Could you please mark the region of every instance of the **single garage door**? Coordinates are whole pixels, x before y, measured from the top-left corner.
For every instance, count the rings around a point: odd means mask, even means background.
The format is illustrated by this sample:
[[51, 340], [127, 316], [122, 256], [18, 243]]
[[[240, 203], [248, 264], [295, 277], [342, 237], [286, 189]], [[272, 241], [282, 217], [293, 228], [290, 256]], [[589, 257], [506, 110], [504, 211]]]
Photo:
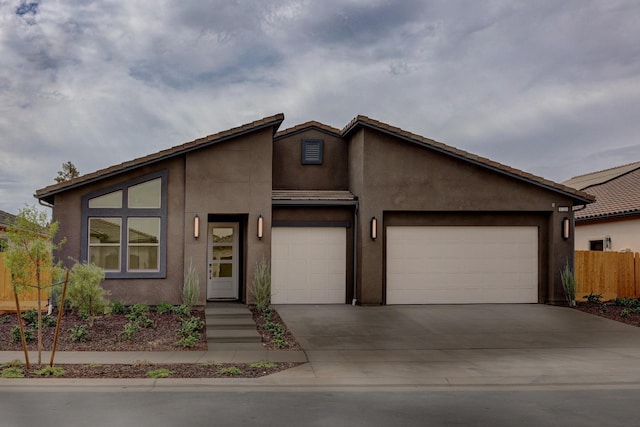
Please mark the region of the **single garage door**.
[[272, 304], [316, 304], [345, 303], [346, 281], [346, 229], [330, 227], [273, 227], [272, 232]]
[[446, 226], [389, 226], [386, 233], [387, 251], [387, 304], [451, 304], [474, 303], [538, 303], [538, 227], [504, 226]]

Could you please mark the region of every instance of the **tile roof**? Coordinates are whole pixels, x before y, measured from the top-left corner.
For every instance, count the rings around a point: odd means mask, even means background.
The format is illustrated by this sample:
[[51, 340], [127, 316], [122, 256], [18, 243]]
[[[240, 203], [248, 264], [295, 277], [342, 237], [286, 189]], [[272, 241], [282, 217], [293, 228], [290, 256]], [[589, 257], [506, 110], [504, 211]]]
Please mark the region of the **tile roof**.
[[630, 215], [640, 215], [640, 165], [633, 170], [599, 184], [588, 187], [588, 191], [596, 197], [596, 202], [587, 206], [584, 210], [576, 211], [575, 214], [576, 221], [583, 221], [602, 218], [613, 217], [618, 217]]
[[9, 223], [15, 220], [16, 216], [7, 212], [0, 210], [0, 226], [4, 226], [9, 225]]
[[378, 121], [365, 116], [359, 115], [352, 120], [341, 132], [343, 136], [348, 136], [360, 127], [366, 127], [378, 130], [384, 133], [390, 134], [449, 155], [456, 157], [509, 176], [527, 182], [558, 192], [562, 193], [574, 199], [574, 203], [581, 204], [592, 203], [595, 199], [592, 195], [568, 186], [551, 181], [523, 171], [456, 148], [437, 141], [420, 136], [404, 130]]
[[284, 114], [280, 113], [272, 116], [266, 117], [262, 119], [214, 134], [142, 157], [84, 175], [65, 182], [59, 183], [37, 190], [35, 196], [39, 199], [49, 203], [53, 203], [53, 196], [59, 192], [110, 176], [121, 173], [130, 169], [150, 164], [192, 151], [212, 144], [220, 142], [251, 132], [267, 127], [274, 126], [274, 134], [284, 119]]
[[564, 185], [578, 189], [583, 190], [595, 185], [601, 184], [637, 169], [640, 168], [640, 162], [635, 162], [629, 164], [590, 173], [574, 177], [562, 183], [565, 184]]

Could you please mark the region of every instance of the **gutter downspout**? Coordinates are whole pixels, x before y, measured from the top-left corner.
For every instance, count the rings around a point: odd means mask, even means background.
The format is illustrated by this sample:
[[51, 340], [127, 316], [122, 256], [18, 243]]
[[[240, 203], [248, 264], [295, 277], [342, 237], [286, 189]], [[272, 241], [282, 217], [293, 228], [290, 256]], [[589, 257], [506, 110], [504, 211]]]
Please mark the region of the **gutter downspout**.
[[355, 306], [357, 302], [356, 292], [357, 286], [357, 247], [358, 225], [358, 213], [359, 203], [357, 200], [354, 209], [354, 216], [353, 247], [353, 287], [352, 306]]

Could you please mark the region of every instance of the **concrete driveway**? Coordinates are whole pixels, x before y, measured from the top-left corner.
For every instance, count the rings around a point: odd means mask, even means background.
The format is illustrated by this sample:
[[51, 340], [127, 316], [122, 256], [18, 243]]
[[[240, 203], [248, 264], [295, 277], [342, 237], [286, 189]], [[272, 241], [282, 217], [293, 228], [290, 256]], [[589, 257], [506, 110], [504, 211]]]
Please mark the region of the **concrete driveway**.
[[535, 304], [528, 305], [481, 304], [477, 305], [448, 305], [364, 307], [344, 305], [284, 305], [275, 307], [304, 349], [310, 363], [285, 373], [281, 380], [312, 380], [317, 383], [330, 382], [356, 385], [395, 384], [465, 385], [485, 384], [640, 384], [640, 329], [566, 308]]

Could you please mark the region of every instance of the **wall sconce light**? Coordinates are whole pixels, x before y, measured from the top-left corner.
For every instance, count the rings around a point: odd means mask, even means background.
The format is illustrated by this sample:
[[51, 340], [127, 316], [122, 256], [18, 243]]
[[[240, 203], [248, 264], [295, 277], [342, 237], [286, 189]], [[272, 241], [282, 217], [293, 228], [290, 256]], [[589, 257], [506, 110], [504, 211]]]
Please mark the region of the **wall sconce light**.
[[607, 235], [607, 236], [604, 237], [604, 249], [606, 250], [610, 250], [612, 246], [611, 245], [611, 237]]
[[195, 239], [199, 238], [199, 233], [200, 225], [199, 216], [197, 215], [196, 214], [194, 218], [193, 229], [193, 235]]
[[258, 239], [262, 239], [263, 237], [263, 221], [264, 223], [263, 216], [261, 215], [259, 215], [257, 225], [257, 235]]
[[372, 217], [370, 225], [370, 236], [372, 240], [376, 240], [377, 238], [377, 219], [374, 217]]
[[567, 239], [569, 239], [570, 235], [570, 227], [571, 225], [570, 220], [568, 217], [564, 217], [562, 221], [562, 238], [566, 240]]

